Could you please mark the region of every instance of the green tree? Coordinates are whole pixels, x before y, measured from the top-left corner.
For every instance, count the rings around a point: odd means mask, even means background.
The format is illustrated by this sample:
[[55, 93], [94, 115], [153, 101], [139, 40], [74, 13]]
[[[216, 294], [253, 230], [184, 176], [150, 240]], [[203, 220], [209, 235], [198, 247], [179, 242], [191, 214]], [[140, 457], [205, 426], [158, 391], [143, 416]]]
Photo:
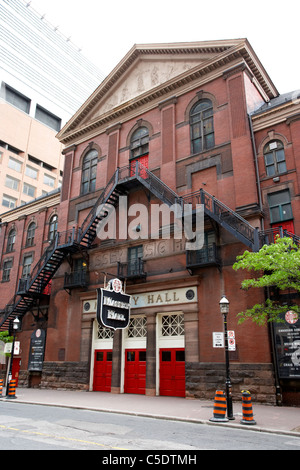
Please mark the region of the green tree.
[[[1, 331], [0, 334], [0, 341], [2, 341], [4, 343], [12, 343], [13, 341], [13, 336], [10, 336], [8, 331]], [[10, 357], [11, 355], [10, 353], [6, 353], [5, 355], [6, 357]]]
[[[243, 255], [237, 257], [237, 261], [233, 266], [234, 270], [242, 269], [256, 273], [255, 277], [245, 279], [242, 283], [242, 289], [247, 290], [251, 288], [263, 288], [274, 287], [281, 291], [292, 289], [293, 291], [300, 292], [300, 250], [290, 237], [277, 237], [274, 244], [265, 245], [257, 252], [244, 251]], [[259, 325], [263, 325], [267, 322], [282, 322], [281, 315], [286, 312], [288, 306], [280, 303], [274, 300], [267, 299], [263, 303], [255, 305], [251, 308], [239, 313], [239, 324], [248, 319], [250, 319]], [[299, 306], [293, 305], [292, 309], [296, 312], [300, 312]]]

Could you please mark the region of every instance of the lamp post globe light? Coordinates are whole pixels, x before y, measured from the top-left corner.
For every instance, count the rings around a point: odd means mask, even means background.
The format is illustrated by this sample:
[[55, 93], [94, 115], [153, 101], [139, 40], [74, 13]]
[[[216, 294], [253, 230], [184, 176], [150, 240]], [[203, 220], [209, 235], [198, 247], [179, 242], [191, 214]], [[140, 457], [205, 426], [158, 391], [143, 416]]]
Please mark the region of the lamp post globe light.
[[220, 311], [222, 315], [223, 313], [224, 327], [225, 350], [226, 372], [226, 383], [225, 381], [226, 389], [227, 411], [227, 418], [230, 420], [234, 420], [233, 414], [231, 388], [232, 389], [230, 374], [229, 356], [228, 341], [227, 317], [229, 311], [229, 302], [227, 298], [223, 295], [219, 303], [220, 307]]

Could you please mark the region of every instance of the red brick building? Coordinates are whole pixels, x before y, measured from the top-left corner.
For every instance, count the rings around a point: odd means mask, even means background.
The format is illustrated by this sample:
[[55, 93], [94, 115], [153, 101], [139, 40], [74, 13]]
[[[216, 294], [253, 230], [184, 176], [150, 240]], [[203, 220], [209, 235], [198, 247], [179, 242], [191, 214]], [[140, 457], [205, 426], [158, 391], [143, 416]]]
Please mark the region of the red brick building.
[[[244, 273], [232, 271], [237, 256], [247, 249], [258, 250], [270, 226], [282, 226], [295, 234], [300, 233], [298, 174], [300, 107], [296, 94], [280, 95], [247, 40], [229, 40], [194, 43], [134, 46], [61, 131], [57, 137], [65, 146], [65, 169], [59, 205], [44, 212], [6, 222], [7, 213], [3, 215], [1, 231], [2, 249], [1, 267], [3, 274], [0, 289], [11, 293], [3, 296], [2, 330], [16, 315], [22, 319], [22, 332], [17, 334], [21, 344], [20, 385], [174, 396], [212, 398], [225, 381], [224, 350], [213, 343], [213, 333], [224, 331], [219, 302], [224, 293], [231, 303], [227, 328], [235, 333], [236, 347], [230, 354], [233, 399], [246, 387], [257, 401], [276, 403], [276, 390], [297, 396], [298, 380], [281, 381], [276, 372], [271, 329], [248, 323], [238, 326], [236, 313], [264, 299], [264, 293], [252, 290], [245, 292], [240, 289]], [[204, 204], [204, 244], [201, 250], [186, 250], [186, 240], [175, 237], [175, 220], [162, 217], [150, 237], [151, 215], [160, 204], [165, 207]], [[132, 296], [130, 325], [124, 330], [110, 330], [99, 325], [96, 318], [97, 290], [114, 277], [122, 280], [127, 293]], [[24, 264], [24, 238], [31, 218], [40, 216], [37, 226], [44, 232], [34, 245], [34, 262], [43, 254], [40, 262], [30, 272], [10, 307], [4, 307], [13, 295]], [[37, 329], [47, 333], [41, 371], [29, 365], [30, 338]], [[12, 226], [17, 229], [11, 277], [8, 281], [4, 274], [6, 263], [11, 256], [6, 247]], [[99, 229], [110, 230], [105, 211], [115, 207], [116, 235], [100, 236]], [[57, 215], [57, 224], [49, 236], [53, 210]], [[51, 280], [51, 293], [45, 291]]]

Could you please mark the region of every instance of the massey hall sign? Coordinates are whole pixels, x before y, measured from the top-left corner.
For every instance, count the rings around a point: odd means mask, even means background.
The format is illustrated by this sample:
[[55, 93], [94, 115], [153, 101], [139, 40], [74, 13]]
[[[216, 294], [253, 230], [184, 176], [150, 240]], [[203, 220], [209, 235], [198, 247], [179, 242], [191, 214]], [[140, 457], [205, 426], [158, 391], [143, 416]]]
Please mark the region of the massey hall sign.
[[124, 329], [128, 326], [130, 317], [131, 296], [123, 293], [122, 288], [122, 282], [118, 279], [112, 279], [106, 288], [97, 289], [97, 319], [98, 323], [106, 327], [114, 330], [119, 329]]

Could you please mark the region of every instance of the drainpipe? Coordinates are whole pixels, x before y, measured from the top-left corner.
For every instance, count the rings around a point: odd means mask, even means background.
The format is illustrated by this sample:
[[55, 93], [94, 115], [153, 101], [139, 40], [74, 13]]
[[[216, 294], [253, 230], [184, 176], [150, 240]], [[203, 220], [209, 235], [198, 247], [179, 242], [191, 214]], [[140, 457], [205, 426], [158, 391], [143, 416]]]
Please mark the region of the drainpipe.
[[[258, 194], [259, 206], [262, 213], [263, 211], [262, 199], [261, 194], [261, 188], [259, 176], [258, 165], [257, 154], [253, 129], [251, 117], [248, 113], [249, 124], [251, 137], [251, 139], [253, 151], [255, 168], [257, 184], [257, 190]], [[264, 230], [264, 221], [262, 218], [262, 230]]]
[[[278, 374], [277, 359], [275, 345], [275, 341], [273, 325], [269, 324], [269, 331], [271, 342], [271, 353], [273, 362], [276, 394], [276, 402], [277, 406], [282, 406], [282, 399], [280, 383]], [[257, 154], [252, 123], [251, 117], [249, 114], [248, 116], [251, 136], [254, 158], [255, 167], [257, 183], [257, 190], [258, 192], [259, 206], [262, 213], [263, 210], [261, 192], [261, 187], [259, 177]], [[267, 292], [266, 297], [270, 299], [269, 288], [267, 288]], [[262, 231], [264, 228], [264, 221], [262, 218]]]

